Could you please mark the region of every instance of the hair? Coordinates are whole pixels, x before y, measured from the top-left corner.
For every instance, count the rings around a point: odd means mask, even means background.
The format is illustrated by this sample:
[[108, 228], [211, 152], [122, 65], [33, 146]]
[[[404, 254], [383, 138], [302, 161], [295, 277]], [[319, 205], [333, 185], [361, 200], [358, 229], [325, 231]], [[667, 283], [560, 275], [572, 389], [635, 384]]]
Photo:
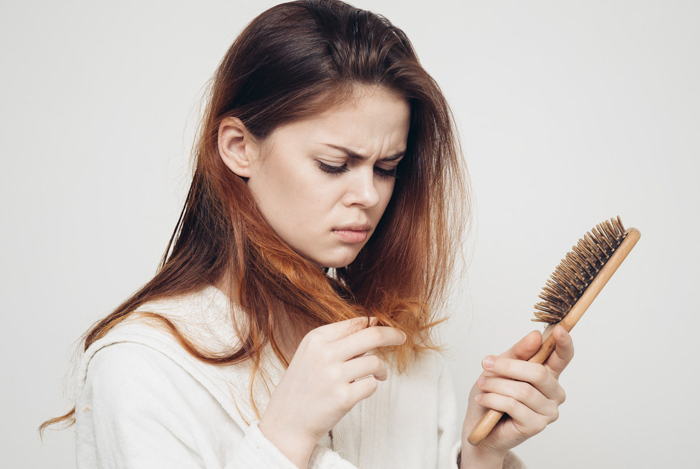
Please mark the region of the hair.
[[[438, 318], [449, 293], [449, 283], [468, 217], [468, 186], [452, 114], [436, 82], [422, 67], [406, 34], [383, 17], [336, 0], [302, 0], [274, 6], [261, 14], [245, 28], [226, 53], [210, 83], [208, 100], [194, 149], [194, 176], [181, 214], [155, 277], [85, 334], [84, 351], [146, 302], [192, 293], [230, 277], [235, 296], [230, 305], [244, 312], [247, 324], [234, 323], [241, 347], [223, 355], [206, 353], [196, 347], [166, 317], [160, 320], [190, 354], [205, 362], [218, 365], [235, 364], [252, 358], [257, 373], [262, 350], [269, 343], [285, 367], [289, 365], [279, 349], [274, 327], [283, 313], [290, 324], [308, 329], [359, 316], [377, 316], [378, 323], [403, 330], [409, 339], [402, 345], [378, 351], [386, 358], [390, 351], [402, 373], [419, 352], [443, 349], [430, 331], [448, 318]], [[411, 113], [406, 155], [398, 166], [394, 193], [373, 235], [351, 264], [327, 273], [291, 249], [266, 223], [244, 179], [228, 170], [218, 152], [218, 126], [226, 117], [238, 117], [256, 139], [265, 139], [276, 127], [326, 111], [351, 96], [354, 89], [363, 85], [384, 87], [407, 100]], [[75, 408], [64, 415], [44, 422], [39, 431], [58, 422], [68, 426], [74, 422]]]

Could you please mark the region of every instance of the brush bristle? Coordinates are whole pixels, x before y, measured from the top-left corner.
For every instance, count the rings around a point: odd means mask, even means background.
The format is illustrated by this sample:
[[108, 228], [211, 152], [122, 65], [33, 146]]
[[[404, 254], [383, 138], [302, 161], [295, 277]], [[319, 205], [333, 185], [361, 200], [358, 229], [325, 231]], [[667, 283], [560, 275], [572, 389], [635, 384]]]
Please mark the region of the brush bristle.
[[564, 258], [549, 279], [539, 296], [543, 301], [535, 305], [535, 317], [532, 321], [554, 324], [559, 322], [563, 319], [586, 290], [595, 277], [622, 242], [627, 234], [619, 216], [599, 224], [583, 237]]

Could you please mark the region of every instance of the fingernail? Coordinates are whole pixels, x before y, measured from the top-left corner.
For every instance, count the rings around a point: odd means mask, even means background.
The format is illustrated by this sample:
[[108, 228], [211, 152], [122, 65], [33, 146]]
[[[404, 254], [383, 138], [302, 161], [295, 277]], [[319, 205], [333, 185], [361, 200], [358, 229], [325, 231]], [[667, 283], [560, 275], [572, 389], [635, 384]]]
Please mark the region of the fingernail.
[[480, 402], [482, 398], [482, 394], [479, 394], [475, 396], [475, 400], [476, 402]]
[[478, 386], [483, 386], [486, 380], [483, 376], [478, 379]]
[[406, 332], [405, 334], [403, 331], [400, 331], [403, 336], [403, 341], [405, 342], [407, 338]]
[[488, 356], [484, 358], [482, 363], [483, 363], [484, 368], [490, 368], [494, 365], [494, 361], [493, 357], [489, 356]]

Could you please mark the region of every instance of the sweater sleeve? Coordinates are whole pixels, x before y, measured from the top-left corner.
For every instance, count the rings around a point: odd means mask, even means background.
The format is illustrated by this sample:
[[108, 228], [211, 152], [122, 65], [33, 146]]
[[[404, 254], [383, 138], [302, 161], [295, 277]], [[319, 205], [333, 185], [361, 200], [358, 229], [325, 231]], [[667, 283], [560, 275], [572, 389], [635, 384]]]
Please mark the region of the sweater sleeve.
[[[207, 390], [186, 371], [163, 354], [144, 345], [132, 343], [117, 343], [99, 350], [89, 364], [86, 382], [76, 401], [76, 440], [78, 469], [99, 467], [105, 469], [113, 469], [126, 467], [184, 469], [202, 468], [213, 469], [240, 469], [265, 468], [298, 469], [259, 431], [257, 421], [243, 430], [233, 422]], [[324, 462], [318, 468], [352, 468], [336, 454], [326, 454], [326, 449], [318, 446], [311, 459]]]

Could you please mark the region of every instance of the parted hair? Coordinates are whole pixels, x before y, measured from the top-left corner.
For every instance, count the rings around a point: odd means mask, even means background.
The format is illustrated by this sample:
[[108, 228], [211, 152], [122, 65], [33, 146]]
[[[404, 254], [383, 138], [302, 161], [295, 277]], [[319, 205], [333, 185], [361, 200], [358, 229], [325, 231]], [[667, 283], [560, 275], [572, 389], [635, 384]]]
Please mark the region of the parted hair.
[[[284, 365], [288, 366], [275, 338], [275, 324], [282, 319], [305, 330], [359, 316], [377, 316], [379, 324], [399, 328], [409, 337], [403, 345], [379, 350], [382, 355], [393, 359], [402, 373], [419, 352], [442, 349], [432, 330], [447, 318], [442, 314], [469, 213], [467, 178], [450, 109], [438, 85], [422, 67], [406, 34], [383, 17], [336, 0], [302, 0], [277, 5], [259, 15], [244, 29], [226, 53], [210, 82], [207, 104], [193, 152], [194, 175], [181, 215], [163, 256], [159, 270], [149, 282], [85, 333], [84, 350], [145, 303], [195, 292], [228, 278], [232, 283], [231, 307], [245, 314], [231, 317], [240, 345], [222, 355], [203, 352], [164, 317], [162, 323], [192, 355], [207, 363], [226, 365], [253, 359], [257, 372], [262, 350], [269, 343]], [[218, 151], [218, 125], [227, 117], [238, 117], [256, 139], [264, 140], [276, 127], [326, 111], [351, 96], [354, 88], [363, 85], [382, 86], [407, 100], [411, 113], [406, 155], [398, 166], [394, 193], [375, 232], [353, 262], [344, 268], [323, 270], [291, 249], [271, 228], [262, 215], [244, 179], [227, 169]], [[74, 421], [74, 410], [44, 423], [40, 430], [56, 423], [70, 424]]]

